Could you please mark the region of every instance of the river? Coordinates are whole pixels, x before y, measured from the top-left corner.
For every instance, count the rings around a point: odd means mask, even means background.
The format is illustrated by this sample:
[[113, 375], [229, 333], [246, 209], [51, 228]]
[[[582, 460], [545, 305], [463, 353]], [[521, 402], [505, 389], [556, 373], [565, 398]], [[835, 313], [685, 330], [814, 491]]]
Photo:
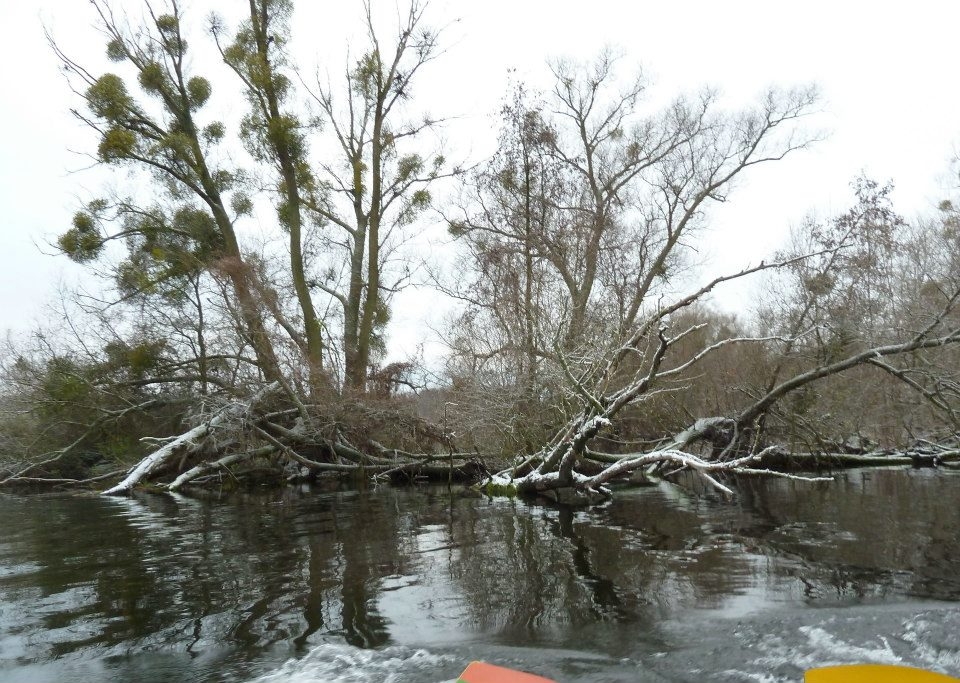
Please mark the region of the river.
[[930, 470], [875, 469], [846, 472], [829, 484], [751, 478], [737, 482], [738, 495], [731, 501], [709, 491], [670, 485], [620, 491], [611, 503], [587, 510], [471, 496], [466, 490], [429, 487], [273, 491], [204, 499], [150, 493], [124, 498], [72, 495], [0, 496], [0, 679], [6, 683], [59, 681], [352, 682], [432, 683], [452, 680], [474, 658], [541, 673], [564, 683], [671, 681], [799, 681], [812, 665], [864, 661], [910, 664], [960, 676], [960, 474]]

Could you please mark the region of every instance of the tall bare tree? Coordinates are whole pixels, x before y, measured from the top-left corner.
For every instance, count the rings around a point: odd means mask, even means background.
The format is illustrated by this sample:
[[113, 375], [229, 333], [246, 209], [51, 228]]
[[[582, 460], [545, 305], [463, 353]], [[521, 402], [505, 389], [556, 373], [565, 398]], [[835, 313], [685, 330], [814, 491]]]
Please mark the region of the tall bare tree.
[[362, 56], [346, 72], [342, 89], [320, 82], [315, 98], [321, 118], [335, 136], [331, 157], [319, 164], [318, 191], [309, 207], [323, 224], [329, 224], [338, 235], [328, 237], [326, 243], [333, 248], [336, 260], [330, 259], [327, 270], [313, 284], [333, 298], [342, 312], [345, 384], [354, 391], [364, 392], [373, 358], [383, 346], [382, 334], [389, 317], [389, 299], [409, 274], [409, 266], [391, 274], [386, 266], [394, 248], [404, 239], [403, 232], [432, 201], [428, 186], [444, 173], [445, 158], [440, 154], [424, 155], [424, 134], [436, 128], [440, 122], [427, 115], [415, 120], [405, 109], [424, 67], [438, 55], [438, 32], [424, 25], [425, 3], [412, 2], [389, 43], [377, 32], [370, 2], [363, 2], [367, 40]]
[[[782, 158], [813, 140], [790, 125], [814, 107], [815, 91], [768, 92], [755, 108], [731, 114], [718, 111], [713, 93], [678, 99], [662, 110], [645, 111], [642, 105], [646, 87], [641, 77], [619, 90], [613, 56], [605, 52], [591, 65], [558, 64], [553, 67], [555, 87], [541, 102], [519, 90], [504, 107], [500, 150], [466, 185], [459, 214], [451, 218], [449, 230], [467, 246], [473, 278], [455, 292], [468, 306], [457, 323], [456, 345], [460, 377], [473, 371], [472, 383], [490, 381], [489, 371], [498, 365], [501, 391], [521, 386], [520, 394], [577, 409], [545, 388], [567, 374], [580, 374], [609, 347], [629, 339], [650, 309], [654, 294], [662, 294], [689, 253], [689, 238], [703, 224], [709, 204], [724, 200], [737, 176], [752, 166]], [[524, 433], [534, 417], [514, 408], [513, 433]], [[564, 407], [553, 416], [567, 416]]]

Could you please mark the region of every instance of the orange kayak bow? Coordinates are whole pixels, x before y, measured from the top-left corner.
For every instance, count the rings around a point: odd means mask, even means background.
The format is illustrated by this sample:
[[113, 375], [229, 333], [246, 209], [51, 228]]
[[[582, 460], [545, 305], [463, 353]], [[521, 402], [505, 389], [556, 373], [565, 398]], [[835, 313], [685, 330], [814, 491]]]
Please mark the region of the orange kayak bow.
[[470, 664], [458, 679], [456, 683], [556, 683], [552, 680], [531, 674], [476, 661]]

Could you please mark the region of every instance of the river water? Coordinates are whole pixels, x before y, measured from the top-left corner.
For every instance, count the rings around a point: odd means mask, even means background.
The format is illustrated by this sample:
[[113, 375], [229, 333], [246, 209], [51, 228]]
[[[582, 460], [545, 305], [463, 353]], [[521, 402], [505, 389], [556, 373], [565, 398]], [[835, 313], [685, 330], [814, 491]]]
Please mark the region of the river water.
[[830, 484], [758, 479], [739, 480], [735, 499], [669, 484], [618, 492], [613, 502], [591, 510], [473, 497], [463, 490], [427, 487], [334, 491], [283, 491], [207, 500], [145, 493], [129, 499], [62, 495], [0, 496], [0, 679], [6, 683], [55, 681], [362, 682], [429, 683], [452, 680], [474, 658], [541, 673], [564, 683], [671, 681], [798, 681], [809, 666], [862, 661], [910, 664], [960, 676], [960, 475], [936, 470], [879, 470], [847, 471]]

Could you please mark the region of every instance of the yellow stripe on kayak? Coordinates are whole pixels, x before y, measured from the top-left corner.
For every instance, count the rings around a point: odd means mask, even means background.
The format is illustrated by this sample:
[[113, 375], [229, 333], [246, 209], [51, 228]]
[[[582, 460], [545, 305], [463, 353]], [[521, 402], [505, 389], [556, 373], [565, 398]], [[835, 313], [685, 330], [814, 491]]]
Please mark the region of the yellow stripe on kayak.
[[549, 679], [481, 662], [472, 662], [459, 677], [458, 683], [556, 683]]
[[959, 679], [942, 674], [911, 667], [875, 664], [857, 664], [819, 668], [807, 671], [805, 675], [805, 683], [956, 683]]

